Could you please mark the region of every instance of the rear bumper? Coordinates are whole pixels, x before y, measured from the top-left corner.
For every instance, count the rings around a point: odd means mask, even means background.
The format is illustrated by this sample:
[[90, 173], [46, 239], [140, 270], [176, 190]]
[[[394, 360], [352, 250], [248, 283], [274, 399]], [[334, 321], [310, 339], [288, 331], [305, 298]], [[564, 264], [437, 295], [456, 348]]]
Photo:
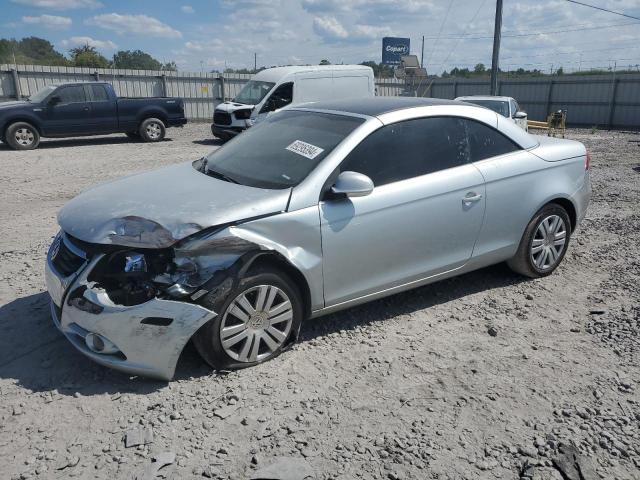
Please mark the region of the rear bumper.
[[[54, 323], [76, 349], [96, 363], [131, 374], [166, 380], [172, 379], [180, 355], [185, 345], [197, 330], [216, 315], [213, 311], [192, 303], [155, 298], [139, 305], [127, 306], [114, 304], [105, 291], [87, 280], [87, 276], [102, 256], [98, 255], [82, 268], [68, 284], [51, 266], [51, 261], [47, 261], [45, 278], [51, 297], [51, 313]], [[71, 302], [67, 300], [75, 296], [82, 297], [82, 302]]]
[[579, 188], [573, 193], [572, 198], [573, 202], [576, 207], [576, 228], [578, 227], [586, 215], [587, 210], [592, 196], [592, 187], [589, 173], [586, 171], [584, 181], [580, 188]]

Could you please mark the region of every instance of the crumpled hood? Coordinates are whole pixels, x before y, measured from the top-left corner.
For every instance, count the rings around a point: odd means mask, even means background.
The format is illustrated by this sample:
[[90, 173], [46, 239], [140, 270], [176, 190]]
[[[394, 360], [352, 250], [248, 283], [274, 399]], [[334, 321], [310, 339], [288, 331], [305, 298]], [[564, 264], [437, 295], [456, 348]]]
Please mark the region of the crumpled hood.
[[128, 246], [144, 248], [165, 248], [190, 235], [206, 228], [255, 217], [285, 211], [291, 190], [270, 190], [238, 185], [213, 178], [198, 171], [189, 162], [166, 167], [153, 171], [134, 175], [102, 184], [85, 191], [66, 204], [58, 214], [58, 223], [65, 232], [85, 242]]

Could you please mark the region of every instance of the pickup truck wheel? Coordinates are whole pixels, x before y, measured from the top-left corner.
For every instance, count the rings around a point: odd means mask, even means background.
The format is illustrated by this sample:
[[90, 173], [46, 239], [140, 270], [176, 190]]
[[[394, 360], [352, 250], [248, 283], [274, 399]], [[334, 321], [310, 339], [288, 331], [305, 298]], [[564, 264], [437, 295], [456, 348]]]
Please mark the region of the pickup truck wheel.
[[29, 150], [37, 148], [40, 142], [40, 136], [36, 128], [30, 124], [25, 122], [17, 122], [10, 125], [7, 129], [5, 135], [5, 140], [10, 147], [16, 150]]
[[160, 120], [156, 118], [148, 118], [143, 121], [140, 126], [139, 133], [143, 141], [148, 142], [158, 142], [164, 139], [166, 131], [164, 123]]

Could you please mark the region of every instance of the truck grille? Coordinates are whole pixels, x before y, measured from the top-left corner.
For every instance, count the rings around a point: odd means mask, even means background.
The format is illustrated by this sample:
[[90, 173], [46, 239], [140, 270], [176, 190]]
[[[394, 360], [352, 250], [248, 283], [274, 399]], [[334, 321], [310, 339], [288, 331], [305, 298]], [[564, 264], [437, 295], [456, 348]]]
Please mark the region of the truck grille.
[[76, 272], [85, 262], [85, 258], [82, 257], [73, 252], [66, 243], [65, 239], [60, 238], [58, 251], [53, 253], [51, 261], [56, 270], [61, 274], [65, 276], [68, 276]]
[[231, 116], [229, 113], [225, 112], [220, 112], [216, 111], [215, 113], [214, 111], [214, 124], [219, 125], [231, 125], [232, 121]]

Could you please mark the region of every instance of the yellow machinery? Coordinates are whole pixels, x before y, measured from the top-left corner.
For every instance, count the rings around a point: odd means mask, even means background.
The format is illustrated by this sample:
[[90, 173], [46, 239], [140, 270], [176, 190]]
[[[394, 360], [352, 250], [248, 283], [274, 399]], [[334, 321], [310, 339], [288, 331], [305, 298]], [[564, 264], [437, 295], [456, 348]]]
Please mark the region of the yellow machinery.
[[547, 130], [548, 136], [554, 136], [555, 138], [557, 132], [561, 133], [563, 138], [565, 138], [566, 122], [566, 118], [567, 110], [559, 110], [552, 113], [547, 117], [547, 122], [528, 120], [528, 128], [533, 129], [540, 129]]

